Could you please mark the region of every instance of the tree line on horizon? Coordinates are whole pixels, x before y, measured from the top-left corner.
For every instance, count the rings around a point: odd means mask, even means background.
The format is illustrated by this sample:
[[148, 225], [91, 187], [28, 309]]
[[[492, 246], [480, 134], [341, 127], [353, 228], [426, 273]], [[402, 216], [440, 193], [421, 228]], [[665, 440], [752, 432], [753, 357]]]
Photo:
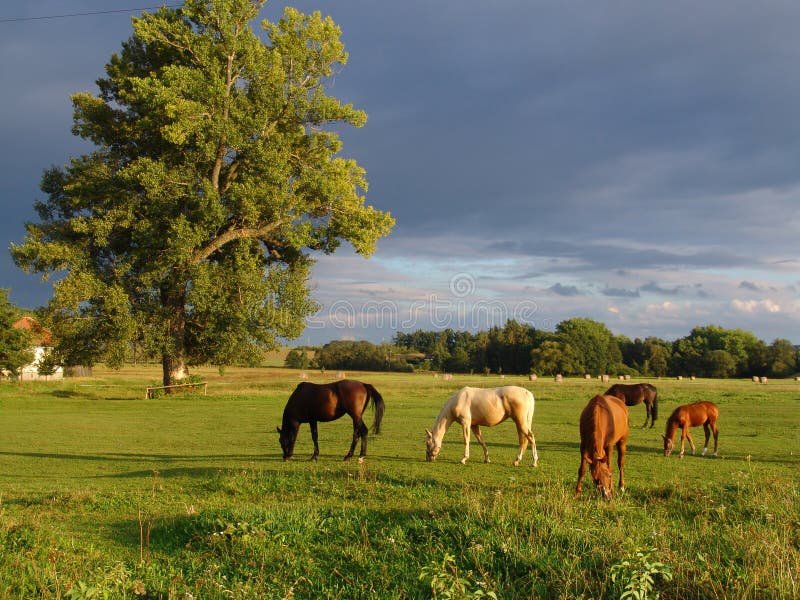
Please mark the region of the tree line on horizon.
[[671, 341], [652, 336], [642, 339], [613, 334], [603, 323], [586, 318], [574, 318], [560, 322], [552, 333], [510, 319], [505, 325], [474, 333], [454, 330], [397, 332], [391, 343], [374, 344], [367, 341], [332, 341], [315, 350], [313, 358], [309, 358], [304, 349], [294, 349], [287, 355], [286, 366], [298, 368], [314, 367], [324, 369], [390, 371], [427, 370], [452, 373], [570, 375], [598, 374], [656, 376], [694, 375], [699, 377], [720, 378], [762, 376], [787, 377], [797, 373], [800, 363], [800, 350], [787, 339], [776, 339], [768, 344], [747, 330], [727, 329], [716, 325], [696, 326], [687, 336]]

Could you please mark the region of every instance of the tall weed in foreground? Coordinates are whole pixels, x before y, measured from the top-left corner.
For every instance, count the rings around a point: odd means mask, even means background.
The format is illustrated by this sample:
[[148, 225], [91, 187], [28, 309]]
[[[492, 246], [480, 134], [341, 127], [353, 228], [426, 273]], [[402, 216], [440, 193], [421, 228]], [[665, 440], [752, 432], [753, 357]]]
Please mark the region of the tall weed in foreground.
[[637, 550], [634, 556], [623, 560], [612, 565], [610, 573], [612, 582], [621, 586], [623, 590], [620, 596], [620, 600], [657, 600], [661, 596], [655, 588], [657, 577], [664, 581], [672, 581], [672, 571], [669, 566], [652, 558], [652, 554], [655, 550], [650, 550]]

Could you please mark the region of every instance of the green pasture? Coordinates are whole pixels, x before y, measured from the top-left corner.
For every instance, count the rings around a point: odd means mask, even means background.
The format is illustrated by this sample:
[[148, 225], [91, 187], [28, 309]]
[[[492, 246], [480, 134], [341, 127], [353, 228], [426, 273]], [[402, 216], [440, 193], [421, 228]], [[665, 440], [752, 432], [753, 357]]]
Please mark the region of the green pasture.
[[[370, 436], [366, 462], [342, 462], [353, 430], [349, 418], [319, 426], [321, 459], [309, 463], [312, 447], [308, 426], [301, 427], [293, 462], [282, 462], [276, 431], [286, 401], [300, 373], [279, 368], [192, 371], [208, 382], [208, 394], [194, 393], [144, 400], [145, 386], [158, 384], [161, 372], [155, 367], [128, 367], [119, 372], [98, 370], [94, 376], [52, 383], [0, 383], [0, 598], [616, 598], [636, 592], [667, 598], [800, 598], [800, 382], [649, 380], [659, 388], [659, 415], [654, 429], [642, 429], [644, 406], [631, 407], [625, 492], [607, 504], [599, 499], [587, 474], [581, 499], [573, 499], [579, 461], [577, 417], [589, 398], [607, 387], [596, 380], [530, 381], [521, 377], [454, 376], [449, 382], [428, 374], [347, 373], [376, 386], [387, 403], [381, 436]], [[516, 433], [510, 422], [483, 431], [493, 463], [483, 464], [481, 447], [473, 440], [470, 463], [459, 465], [463, 447], [459, 427], [450, 428], [437, 463], [425, 463], [424, 436], [447, 397], [462, 385], [489, 386], [522, 384], [536, 395], [534, 427], [540, 457], [539, 468], [532, 468], [530, 450], [519, 468], [510, 466], [516, 452]], [[662, 456], [661, 437], [668, 414], [679, 404], [703, 399], [720, 405], [720, 458]], [[309, 381], [330, 382], [336, 374], [308, 371]], [[693, 431], [699, 452], [703, 441], [702, 427]]]

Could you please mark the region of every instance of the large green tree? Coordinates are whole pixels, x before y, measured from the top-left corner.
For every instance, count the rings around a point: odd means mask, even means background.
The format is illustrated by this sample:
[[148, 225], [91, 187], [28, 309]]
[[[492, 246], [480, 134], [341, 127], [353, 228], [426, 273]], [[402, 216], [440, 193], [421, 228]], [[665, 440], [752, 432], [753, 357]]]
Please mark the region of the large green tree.
[[366, 257], [394, 223], [390, 215], [365, 204], [365, 172], [355, 161], [338, 156], [341, 146], [336, 127], [364, 125], [365, 113], [326, 94], [327, 82], [348, 59], [337, 26], [328, 18], [287, 8], [278, 23], [263, 21], [261, 37], [250, 27], [264, 0], [187, 0], [181, 9], [165, 9], [133, 19], [133, 35], [107, 65], [97, 95], [86, 92], [73, 95], [74, 133], [94, 144], [94, 150], [44, 174], [41, 187], [48, 197], [35, 205], [41, 222], [28, 224], [25, 241], [11, 250], [17, 264], [30, 272], [64, 275], [55, 285], [48, 311], [61, 354], [71, 363], [91, 363], [100, 359], [118, 366], [131, 342], [162, 359], [165, 386], [185, 376], [189, 365], [209, 362], [222, 365], [258, 357], [262, 349], [274, 346], [278, 337], [294, 338], [303, 331], [305, 317], [317, 310], [308, 288], [310, 250], [331, 253], [345, 240]]

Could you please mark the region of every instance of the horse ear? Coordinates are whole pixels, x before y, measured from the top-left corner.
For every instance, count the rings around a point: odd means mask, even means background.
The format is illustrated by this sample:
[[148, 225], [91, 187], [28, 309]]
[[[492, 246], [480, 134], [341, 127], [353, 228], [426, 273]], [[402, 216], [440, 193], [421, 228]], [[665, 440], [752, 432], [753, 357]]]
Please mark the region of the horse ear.
[[428, 438], [432, 438], [432, 432], [426, 428], [426, 435]]

